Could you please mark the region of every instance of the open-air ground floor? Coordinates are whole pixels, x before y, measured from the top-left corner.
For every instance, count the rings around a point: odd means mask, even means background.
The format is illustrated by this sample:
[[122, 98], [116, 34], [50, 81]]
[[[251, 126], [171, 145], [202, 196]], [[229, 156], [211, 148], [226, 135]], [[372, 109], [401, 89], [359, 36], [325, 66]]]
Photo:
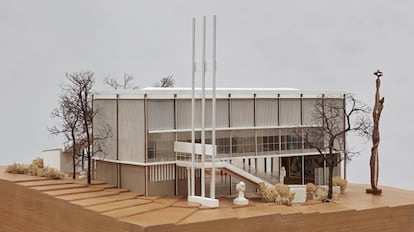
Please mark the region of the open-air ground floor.
[[83, 181], [61, 180], [46, 180], [42, 178], [11, 174], [7, 174], [0, 170], [0, 231], [113, 231], [296, 231], [414, 231], [414, 192], [390, 187], [382, 187], [384, 195], [376, 196], [366, 194], [365, 190], [369, 185], [350, 184], [344, 194], [340, 196], [338, 203], [324, 203], [309, 201], [304, 204], [287, 207], [264, 202], [255, 195], [248, 196], [250, 203], [246, 206], [236, 206], [232, 204], [233, 197], [220, 197], [220, 207], [212, 209], [206, 208], [193, 203], [188, 203], [184, 197], [174, 196], [162, 196], [146, 197], [139, 194], [130, 192], [126, 189], [119, 189], [101, 182], [88, 186]]
[[[215, 187], [216, 195], [223, 196], [236, 194], [236, 184], [243, 180], [247, 185], [247, 192], [257, 192], [257, 184], [261, 182], [267, 182], [271, 184], [275, 184], [280, 182], [281, 169], [285, 170], [283, 179], [285, 184], [294, 185], [304, 185], [308, 183], [313, 183], [319, 185], [326, 185], [328, 182], [328, 169], [324, 160], [321, 156], [314, 153], [285, 154], [284, 156], [261, 156], [233, 157], [230, 159], [218, 159], [216, 162], [216, 183]], [[191, 169], [191, 163], [188, 156], [177, 156], [177, 161], [149, 163], [142, 163], [126, 162], [114, 160], [96, 160], [96, 169], [97, 179], [101, 180], [121, 188], [126, 188], [134, 192], [141, 193], [147, 196], [165, 195], [174, 196], [184, 196], [188, 195], [189, 178]], [[199, 157], [196, 157], [195, 168], [195, 191], [197, 195], [200, 194], [201, 178], [201, 171]], [[206, 167], [206, 192], [209, 192], [210, 184], [210, 169]], [[334, 176], [341, 176], [341, 171], [347, 170], [339, 164], [334, 169]], [[204, 165], [211, 166], [211, 162], [207, 161]], [[254, 175], [255, 180], [248, 179]]]

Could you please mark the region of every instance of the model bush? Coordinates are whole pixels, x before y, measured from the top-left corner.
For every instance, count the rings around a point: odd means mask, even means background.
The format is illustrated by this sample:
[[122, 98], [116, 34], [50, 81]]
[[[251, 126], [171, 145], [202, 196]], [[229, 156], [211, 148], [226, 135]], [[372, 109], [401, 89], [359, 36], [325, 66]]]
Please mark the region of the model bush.
[[38, 174], [40, 170], [42, 170], [44, 168], [43, 163], [43, 159], [39, 157], [35, 159], [34, 159], [29, 167], [30, 171], [32, 176], [42, 176]]
[[38, 176], [45, 177], [51, 179], [62, 179], [64, 176], [65, 175], [61, 172], [56, 170], [56, 169], [48, 167], [44, 167], [43, 169], [39, 169], [39, 171]]
[[64, 177], [64, 173], [52, 168], [44, 166], [42, 158], [35, 158], [30, 165], [24, 164], [15, 163], [11, 165], [8, 166], [5, 172], [9, 173], [18, 174], [24, 174], [34, 176], [44, 177], [52, 179], [60, 179]]
[[285, 205], [290, 206], [295, 196], [295, 193], [290, 193], [290, 189], [287, 185], [281, 184], [272, 185], [267, 183], [263, 182], [259, 184], [259, 190], [262, 196], [262, 199], [267, 202], [273, 202], [279, 205]]
[[321, 200], [322, 201], [327, 199], [328, 195], [328, 190], [324, 188], [317, 188], [315, 192], [314, 196], [317, 200]]
[[306, 186], [306, 199], [309, 200], [313, 200], [315, 193], [317, 189], [317, 186], [312, 183], [308, 183]]
[[306, 186], [306, 190], [308, 193], [315, 194], [316, 190], [317, 190], [317, 186], [316, 185], [312, 183], [308, 183]]
[[30, 174], [29, 165], [23, 164], [14, 163], [14, 164], [8, 166], [5, 172], [7, 173], [18, 174]]
[[344, 193], [346, 189], [348, 183], [347, 180], [343, 179], [339, 176], [336, 176], [332, 178], [332, 184], [335, 186], [339, 186], [341, 190], [341, 193]]

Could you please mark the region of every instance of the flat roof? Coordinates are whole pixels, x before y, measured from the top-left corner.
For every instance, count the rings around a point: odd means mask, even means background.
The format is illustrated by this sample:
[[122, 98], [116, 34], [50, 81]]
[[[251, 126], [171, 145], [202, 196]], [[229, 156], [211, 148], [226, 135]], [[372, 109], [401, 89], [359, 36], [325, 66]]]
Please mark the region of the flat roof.
[[[321, 97], [323, 93], [328, 98], [342, 98], [346, 92], [342, 91], [330, 91], [308, 90], [302, 90], [294, 88], [216, 88], [216, 96], [218, 99], [237, 98], [274, 98], [316, 98]], [[191, 88], [176, 88], [148, 87], [143, 89], [133, 90], [120, 90], [98, 91], [94, 91], [94, 99], [116, 99], [117, 97], [120, 99], [144, 99], [145, 97], [148, 99], [188, 99], [192, 97], [192, 92]], [[195, 92], [196, 98], [201, 98], [202, 93], [201, 88], [196, 88]], [[212, 88], [206, 88], [206, 98], [212, 98]]]

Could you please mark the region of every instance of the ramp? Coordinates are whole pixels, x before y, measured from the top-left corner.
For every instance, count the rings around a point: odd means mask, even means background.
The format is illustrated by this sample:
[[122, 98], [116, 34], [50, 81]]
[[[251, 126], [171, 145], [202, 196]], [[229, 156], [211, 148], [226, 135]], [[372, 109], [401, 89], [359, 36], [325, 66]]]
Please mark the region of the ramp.
[[218, 168], [222, 171], [232, 176], [234, 176], [247, 182], [253, 185], [257, 185], [260, 183], [264, 182], [268, 183], [268, 182], [244, 170], [243, 169], [229, 163], [225, 162], [222, 163], [225, 165], [221, 165], [222, 167]]
[[[241, 179], [247, 183], [254, 185], [258, 185], [258, 184], [263, 182], [271, 184], [275, 184], [274, 177], [263, 175], [259, 175], [256, 173], [252, 173], [246, 170], [248, 170], [252, 168], [245, 169], [232, 164], [225, 161], [219, 161], [221, 162], [216, 162], [215, 165], [216, 169], [218, 169], [231, 176], [234, 176], [240, 179]], [[177, 166], [184, 167], [191, 167], [191, 162], [185, 161], [177, 161]], [[211, 162], [206, 162], [204, 167], [209, 170], [212, 166]], [[195, 168], [201, 168], [201, 163], [197, 161], [194, 165]]]

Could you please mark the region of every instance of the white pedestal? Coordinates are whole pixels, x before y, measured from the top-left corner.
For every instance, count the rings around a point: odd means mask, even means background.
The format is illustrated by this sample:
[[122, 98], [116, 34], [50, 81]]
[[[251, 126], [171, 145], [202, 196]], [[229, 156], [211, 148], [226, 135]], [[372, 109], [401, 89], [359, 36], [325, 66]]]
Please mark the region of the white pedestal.
[[249, 201], [248, 199], [244, 198], [235, 198], [233, 201], [234, 204], [239, 205], [248, 205]]
[[306, 202], [306, 185], [289, 185], [290, 191], [294, 193], [295, 193], [295, 197], [291, 203], [293, 204], [304, 203]]
[[191, 202], [198, 203], [202, 205], [203, 206], [214, 208], [219, 207], [219, 201], [216, 199], [209, 198], [198, 196], [188, 196], [187, 200]]

